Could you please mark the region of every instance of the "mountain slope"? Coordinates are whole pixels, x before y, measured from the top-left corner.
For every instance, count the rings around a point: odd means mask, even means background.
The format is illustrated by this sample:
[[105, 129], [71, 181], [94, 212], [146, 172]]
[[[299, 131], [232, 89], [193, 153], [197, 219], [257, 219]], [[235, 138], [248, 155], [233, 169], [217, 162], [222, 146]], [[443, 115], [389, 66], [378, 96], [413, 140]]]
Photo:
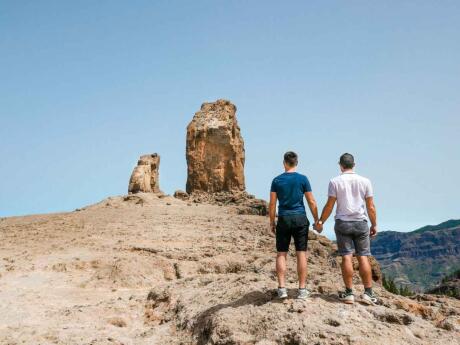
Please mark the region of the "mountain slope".
[[440, 283], [433, 288], [428, 291], [428, 293], [433, 294], [438, 294], [453, 297], [460, 299], [460, 269], [443, 278]]
[[384, 274], [395, 279], [396, 283], [409, 286], [413, 290], [422, 290], [431, 288], [446, 275], [460, 267], [460, 220], [451, 220], [435, 226], [426, 226], [415, 231], [406, 233], [391, 231], [381, 232], [371, 243], [373, 253], [379, 262]]
[[[307, 302], [294, 299], [296, 283], [294, 252], [289, 255], [288, 287], [291, 298], [283, 302], [275, 298], [274, 237], [267, 233], [267, 217], [238, 214], [238, 207], [198, 204], [153, 194], [137, 194], [110, 198], [76, 212], [0, 219], [0, 301], [0, 344], [119, 344], [135, 345], [248, 344], [266, 345], [345, 344], [365, 345], [386, 344], [460, 344], [460, 301], [450, 298], [425, 295], [409, 298], [393, 295], [376, 285], [376, 291], [381, 297], [381, 304], [376, 306], [346, 305], [338, 302], [336, 291], [343, 285], [334, 244], [325, 237], [311, 234], [309, 244], [309, 272], [308, 285], [313, 295]], [[362, 292], [362, 287], [356, 286], [356, 293]], [[374, 264], [374, 274], [379, 270]]]

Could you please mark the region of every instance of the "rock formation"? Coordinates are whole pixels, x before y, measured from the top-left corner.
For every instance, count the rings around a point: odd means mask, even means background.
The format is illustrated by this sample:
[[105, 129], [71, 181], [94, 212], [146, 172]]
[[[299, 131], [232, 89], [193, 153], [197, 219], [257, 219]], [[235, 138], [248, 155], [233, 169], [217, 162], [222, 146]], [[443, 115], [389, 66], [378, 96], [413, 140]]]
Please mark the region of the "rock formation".
[[[312, 293], [308, 301], [296, 300], [297, 280], [295, 250], [292, 244], [287, 262], [286, 286], [290, 297], [282, 302], [276, 296], [275, 239], [267, 227], [267, 218], [237, 214], [237, 206], [218, 206], [207, 203], [185, 202], [175, 197], [151, 193], [140, 193], [124, 196], [114, 196], [75, 212], [2, 218], [0, 225], [2, 261], [0, 268], [0, 299], [7, 302], [0, 305], [1, 319], [0, 344], [95, 344], [234, 345], [460, 345], [460, 300], [448, 297], [423, 294], [407, 297], [391, 294], [376, 281], [374, 288], [379, 300], [377, 305], [369, 306], [356, 302], [353, 306], [340, 303], [337, 293], [343, 286], [336, 244], [322, 235], [309, 232], [307, 286]], [[358, 302], [363, 289], [357, 269], [354, 274], [356, 298]], [[374, 279], [378, 279], [378, 271], [374, 271]]]
[[160, 192], [159, 185], [159, 172], [160, 156], [156, 153], [141, 156], [136, 167], [135, 167], [133, 171], [129, 182], [128, 193], [149, 192], [157, 193]]
[[217, 192], [240, 191], [245, 191], [244, 170], [245, 155], [244, 144], [236, 118], [236, 106], [226, 100], [218, 100], [214, 103], [202, 103], [201, 110], [196, 113], [187, 128], [186, 147], [186, 155], [188, 170], [186, 189], [187, 193], [200, 192], [213, 193]]

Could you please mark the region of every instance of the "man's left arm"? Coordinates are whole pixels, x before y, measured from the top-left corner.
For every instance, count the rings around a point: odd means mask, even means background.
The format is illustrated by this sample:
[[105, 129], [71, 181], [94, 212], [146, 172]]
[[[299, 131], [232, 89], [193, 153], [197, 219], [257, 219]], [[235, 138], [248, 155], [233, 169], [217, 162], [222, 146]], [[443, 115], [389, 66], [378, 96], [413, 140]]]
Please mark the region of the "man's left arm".
[[273, 192], [270, 192], [269, 214], [270, 222], [270, 228], [273, 233], [277, 232], [276, 231], [276, 222], [275, 224], [276, 211], [277, 193], [272, 191]]
[[302, 189], [303, 187], [303, 193], [307, 201], [310, 210], [314, 219], [314, 224], [316, 224], [318, 220], [318, 210], [316, 201], [313, 195], [312, 190], [310, 183], [310, 182], [306, 176], [305, 175], [303, 182]]
[[377, 214], [375, 205], [372, 196], [366, 198], [366, 204], [367, 212], [371, 223], [370, 232], [370, 236], [374, 238], [377, 234]]
[[318, 211], [317, 204], [312, 192], [310, 191], [304, 193], [306, 199], [310, 210], [312, 214], [314, 219], [314, 223], [316, 224], [318, 220]]
[[366, 188], [366, 193], [365, 198], [367, 211], [369, 219], [371, 223], [370, 232], [370, 236], [374, 238], [377, 234], [377, 215], [376, 208], [374, 203], [373, 194], [373, 189], [372, 185], [370, 181], [368, 181]]

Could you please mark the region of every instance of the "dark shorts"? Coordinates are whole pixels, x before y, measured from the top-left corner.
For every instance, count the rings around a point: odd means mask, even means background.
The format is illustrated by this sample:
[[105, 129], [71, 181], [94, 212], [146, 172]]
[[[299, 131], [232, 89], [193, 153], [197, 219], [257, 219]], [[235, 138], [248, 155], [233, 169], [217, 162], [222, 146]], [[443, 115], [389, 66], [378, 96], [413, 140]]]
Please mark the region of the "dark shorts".
[[371, 256], [370, 245], [370, 236], [367, 221], [348, 221], [336, 220], [334, 229], [335, 231], [337, 242], [339, 255], [343, 256], [353, 254], [354, 251], [357, 256]]
[[291, 240], [291, 236], [294, 240], [296, 251], [307, 251], [308, 234], [309, 222], [305, 214], [299, 214], [297, 215], [279, 216], [278, 221], [276, 227], [276, 248], [278, 252], [288, 252]]

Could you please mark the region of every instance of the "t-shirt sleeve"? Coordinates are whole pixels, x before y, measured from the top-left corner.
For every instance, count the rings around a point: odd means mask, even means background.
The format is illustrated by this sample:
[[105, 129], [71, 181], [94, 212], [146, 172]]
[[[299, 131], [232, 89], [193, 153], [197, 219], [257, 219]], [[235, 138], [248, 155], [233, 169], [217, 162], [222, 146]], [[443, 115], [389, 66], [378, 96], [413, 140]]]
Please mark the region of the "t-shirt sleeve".
[[366, 184], [365, 198], [372, 197], [373, 197], [373, 190], [372, 183], [368, 180]]
[[305, 177], [303, 183], [302, 182], [303, 193], [310, 192], [312, 191], [312, 189], [309, 181], [307, 177]]
[[337, 192], [335, 184], [332, 182], [334, 181], [330, 181], [328, 187], [328, 196], [331, 197], [335, 197], [336, 199], [337, 195]]
[[273, 192], [277, 192], [276, 187], [276, 179], [272, 179], [274, 180], [272, 181], [270, 191]]

